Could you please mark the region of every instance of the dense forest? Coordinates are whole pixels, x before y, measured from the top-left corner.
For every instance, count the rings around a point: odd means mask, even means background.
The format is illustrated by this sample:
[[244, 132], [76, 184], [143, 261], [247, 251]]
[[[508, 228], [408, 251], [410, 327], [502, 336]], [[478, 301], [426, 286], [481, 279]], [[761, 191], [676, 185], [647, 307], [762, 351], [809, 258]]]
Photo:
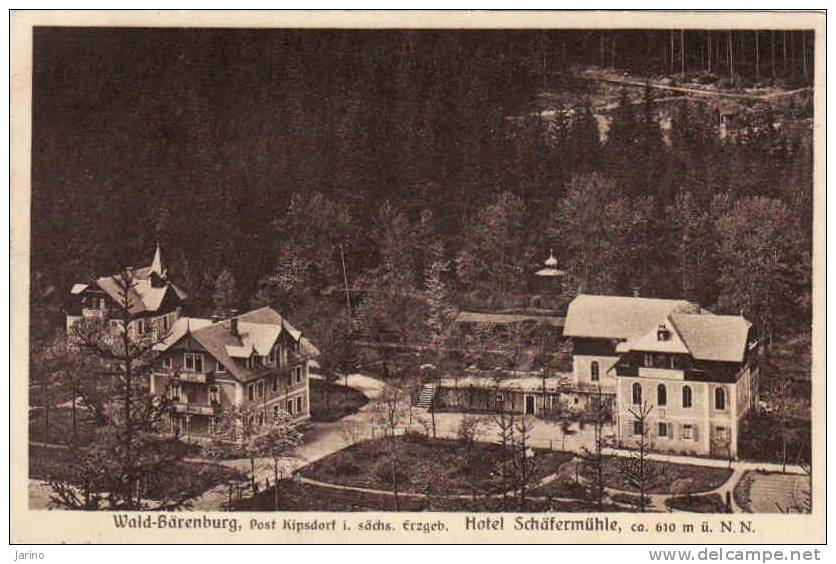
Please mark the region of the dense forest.
[[[689, 298], [719, 312], [744, 313], [767, 337], [809, 331], [811, 314], [812, 134], [810, 108], [760, 104], [740, 116], [736, 136], [721, 139], [716, 118], [704, 102], [664, 101], [672, 116], [668, 131], [660, 125], [658, 93], [648, 86], [634, 101], [624, 92], [611, 112], [606, 137], [598, 129], [589, 83], [575, 78], [579, 68], [604, 67], [648, 78], [678, 78], [737, 90], [761, 85], [792, 90], [811, 85], [814, 56], [811, 31], [401, 31], [36, 29], [34, 40], [32, 203], [32, 297], [34, 338], [60, 326], [62, 302], [73, 282], [149, 259], [157, 241], [162, 245], [173, 275], [191, 290], [195, 313], [271, 303], [320, 341], [332, 342], [336, 318], [371, 331], [405, 333], [426, 330], [432, 337], [449, 309], [469, 295], [497, 307], [509, 307], [551, 247], [569, 274], [572, 291]], [[552, 120], [535, 110], [542, 93], [559, 91], [564, 101]]]

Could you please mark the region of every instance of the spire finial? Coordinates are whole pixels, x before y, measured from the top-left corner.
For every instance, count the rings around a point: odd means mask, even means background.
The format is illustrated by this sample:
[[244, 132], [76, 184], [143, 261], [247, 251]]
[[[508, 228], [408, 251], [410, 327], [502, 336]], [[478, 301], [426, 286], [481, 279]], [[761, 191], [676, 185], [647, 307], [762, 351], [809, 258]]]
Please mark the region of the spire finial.
[[164, 271], [163, 268], [163, 263], [161, 254], [161, 250], [159, 242], [157, 242], [154, 257], [150, 268], [151, 272], [154, 272], [160, 276], [163, 276]]
[[553, 250], [551, 247], [549, 250], [549, 256], [546, 260], [545, 262], [545, 266], [550, 267], [552, 268], [557, 266], [557, 260], [554, 255]]

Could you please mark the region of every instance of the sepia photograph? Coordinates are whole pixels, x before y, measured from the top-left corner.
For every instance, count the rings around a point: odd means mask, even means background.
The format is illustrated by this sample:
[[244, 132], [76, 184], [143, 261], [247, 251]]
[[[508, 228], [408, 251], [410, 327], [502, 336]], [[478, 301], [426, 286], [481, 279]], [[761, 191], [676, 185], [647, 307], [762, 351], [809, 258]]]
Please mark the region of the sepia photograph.
[[[814, 319], [823, 303], [814, 296], [814, 245], [817, 72], [823, 56], [822, 20], [808, 17], [729, 27], [734, 18], [706, 25], [579, 25], [475, 27], [403, 26], [162, 25], [32, 24], [29, 162], [27, 195], [28, 297], [22, 323], [28, 360], [13, 380], [24, 396], [14, 440], [25, 438], [25, 511], [37, 515], [101, 512], [114, 532], [152, 528], [244, 528], [276, 519], [285, 534], [345, 530], [345, 514], [382, 531], [403, 529], [397, 514], [460, 514], [461, 530], [548, 530], [559, 520], [645, 517], [716, 517], [742, 534], [753, 515], [824, 517], [824, 439], [813, 432], [825, 374], [815, 375]], [[428, 518], [412, 522], [424, 533], [450, 531]]]

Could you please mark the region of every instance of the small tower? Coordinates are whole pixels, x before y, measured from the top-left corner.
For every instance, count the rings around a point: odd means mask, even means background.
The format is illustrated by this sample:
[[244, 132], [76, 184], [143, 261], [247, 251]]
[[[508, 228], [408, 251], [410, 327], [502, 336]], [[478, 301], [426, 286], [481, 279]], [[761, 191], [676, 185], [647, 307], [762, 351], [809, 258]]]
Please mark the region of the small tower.
[[535, 273], [535, 285], [537, 290], [544, 294], [560, 294], [562, 290], [563, 281], [566, 271], [562, 270], [558, 268], [558, 262], [553, 253], [553, 249], [550, 249], [549, 256], [544, 263], [544, 268], [542, 268]]
[[157, 242], [155, 253], [150, 268], [149, 276], [150, 278], [152, 287], [164, 287], [166, 284], [167, 273], [162, 258], [160, 245]]

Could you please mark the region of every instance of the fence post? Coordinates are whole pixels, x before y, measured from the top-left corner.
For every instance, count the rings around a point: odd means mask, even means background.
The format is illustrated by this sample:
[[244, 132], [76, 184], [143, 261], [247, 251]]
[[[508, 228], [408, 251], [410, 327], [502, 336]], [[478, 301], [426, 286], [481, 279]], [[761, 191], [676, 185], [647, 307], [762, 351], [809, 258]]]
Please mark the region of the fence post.
[[552, 451], [553, 451], [553, 440], [551, 439], [549, 439], [549, 450]]

